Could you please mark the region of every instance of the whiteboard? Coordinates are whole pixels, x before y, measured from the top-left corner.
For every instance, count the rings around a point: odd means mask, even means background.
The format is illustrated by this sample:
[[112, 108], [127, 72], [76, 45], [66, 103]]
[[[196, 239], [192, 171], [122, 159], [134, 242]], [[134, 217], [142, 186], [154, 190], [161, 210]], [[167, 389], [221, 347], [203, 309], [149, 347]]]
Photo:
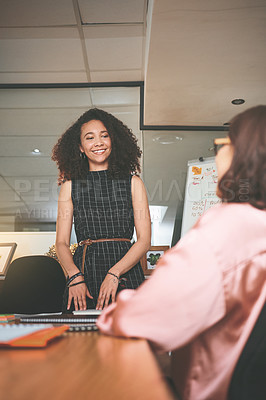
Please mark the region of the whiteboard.
[[217, 171], [214, 157], [204, 158], [204, 161], [194, 160], [188, 161], [188, 165], [183, 212], [181, 235], [182, 236], [194, 225], [197, 220], [205, 211], [221, 201], [216, 194], [217, 180], [218, 182]]

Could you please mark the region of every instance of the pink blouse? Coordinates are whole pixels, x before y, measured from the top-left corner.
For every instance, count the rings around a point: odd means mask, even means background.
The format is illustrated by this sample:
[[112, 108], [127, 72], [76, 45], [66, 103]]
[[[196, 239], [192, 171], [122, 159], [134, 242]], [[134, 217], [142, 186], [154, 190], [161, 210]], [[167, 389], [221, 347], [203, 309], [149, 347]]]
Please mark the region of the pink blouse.
[[120, 293], [116, 302], [108, 307], [98, 319], [98, 327], [104, 334], [129, 337], [140, 337], [148, 339], [155, 348], [162, 351], [173, 351], [173, 378], [183, 400], [226, 400], [227, 393], [234, 367], [261, 310], [266, 298], [266, 213], [247, 204], [220, 204], [206, 212], [180, 241], [161, 258], [151, 278], [135, 290], [125, 290]]

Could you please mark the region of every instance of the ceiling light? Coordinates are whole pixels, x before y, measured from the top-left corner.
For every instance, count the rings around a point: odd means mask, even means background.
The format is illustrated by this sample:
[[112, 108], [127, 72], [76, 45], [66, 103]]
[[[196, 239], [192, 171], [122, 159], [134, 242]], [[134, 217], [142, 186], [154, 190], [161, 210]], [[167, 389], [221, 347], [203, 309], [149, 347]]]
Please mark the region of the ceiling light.
[[152, 140], [159, 143], [164, 145], [173, 144], [177, 142], [178, 141], [182, 141], [183, 139], [183, 137], [181, 136], [179, 136], [168, 134], [166, 135], [155, 136]]
[[240, 105], [246, 102], [245, 101], [244, 99], [235, 99], [230, 102], [234, 105]]
[[32, 150], [32, 153], [35, 154], [40, 154], [40, 150], [37, 148], [36, 148]]

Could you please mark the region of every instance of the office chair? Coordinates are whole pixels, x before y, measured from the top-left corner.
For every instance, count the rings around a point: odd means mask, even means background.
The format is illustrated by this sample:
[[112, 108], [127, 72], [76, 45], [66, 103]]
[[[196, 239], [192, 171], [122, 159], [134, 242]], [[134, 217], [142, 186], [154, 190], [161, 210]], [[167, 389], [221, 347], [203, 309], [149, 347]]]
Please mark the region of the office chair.
[[15, 259], [10, 265], [5, 279], [0, 297], [0, 313], [33, 314], [37, 313], [56, 312], [62, 311], [62, 299], [66, 281], [63, 271], [58, 261], [51, 257], [43, 255], [32, 255]]
[[266, 302], [262, 309], [257, 321], [245, 346], [240, 356], [233, 374], [228, 393], [228, 400], [266, 400]]

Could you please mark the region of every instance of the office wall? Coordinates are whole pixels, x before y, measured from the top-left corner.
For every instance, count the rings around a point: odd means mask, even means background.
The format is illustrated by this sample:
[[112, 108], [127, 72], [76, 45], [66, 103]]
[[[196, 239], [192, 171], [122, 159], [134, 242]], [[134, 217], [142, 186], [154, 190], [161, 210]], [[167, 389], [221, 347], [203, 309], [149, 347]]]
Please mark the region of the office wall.
[[42, 255], [49, 251], [49, 247], [53, 245], [55, 241], [56, 232], [0, 232], [0, 243], [12, 243], [14, 242], [18, 244], [13, 257], [13, 260], [19, 257], [29, 255]]

